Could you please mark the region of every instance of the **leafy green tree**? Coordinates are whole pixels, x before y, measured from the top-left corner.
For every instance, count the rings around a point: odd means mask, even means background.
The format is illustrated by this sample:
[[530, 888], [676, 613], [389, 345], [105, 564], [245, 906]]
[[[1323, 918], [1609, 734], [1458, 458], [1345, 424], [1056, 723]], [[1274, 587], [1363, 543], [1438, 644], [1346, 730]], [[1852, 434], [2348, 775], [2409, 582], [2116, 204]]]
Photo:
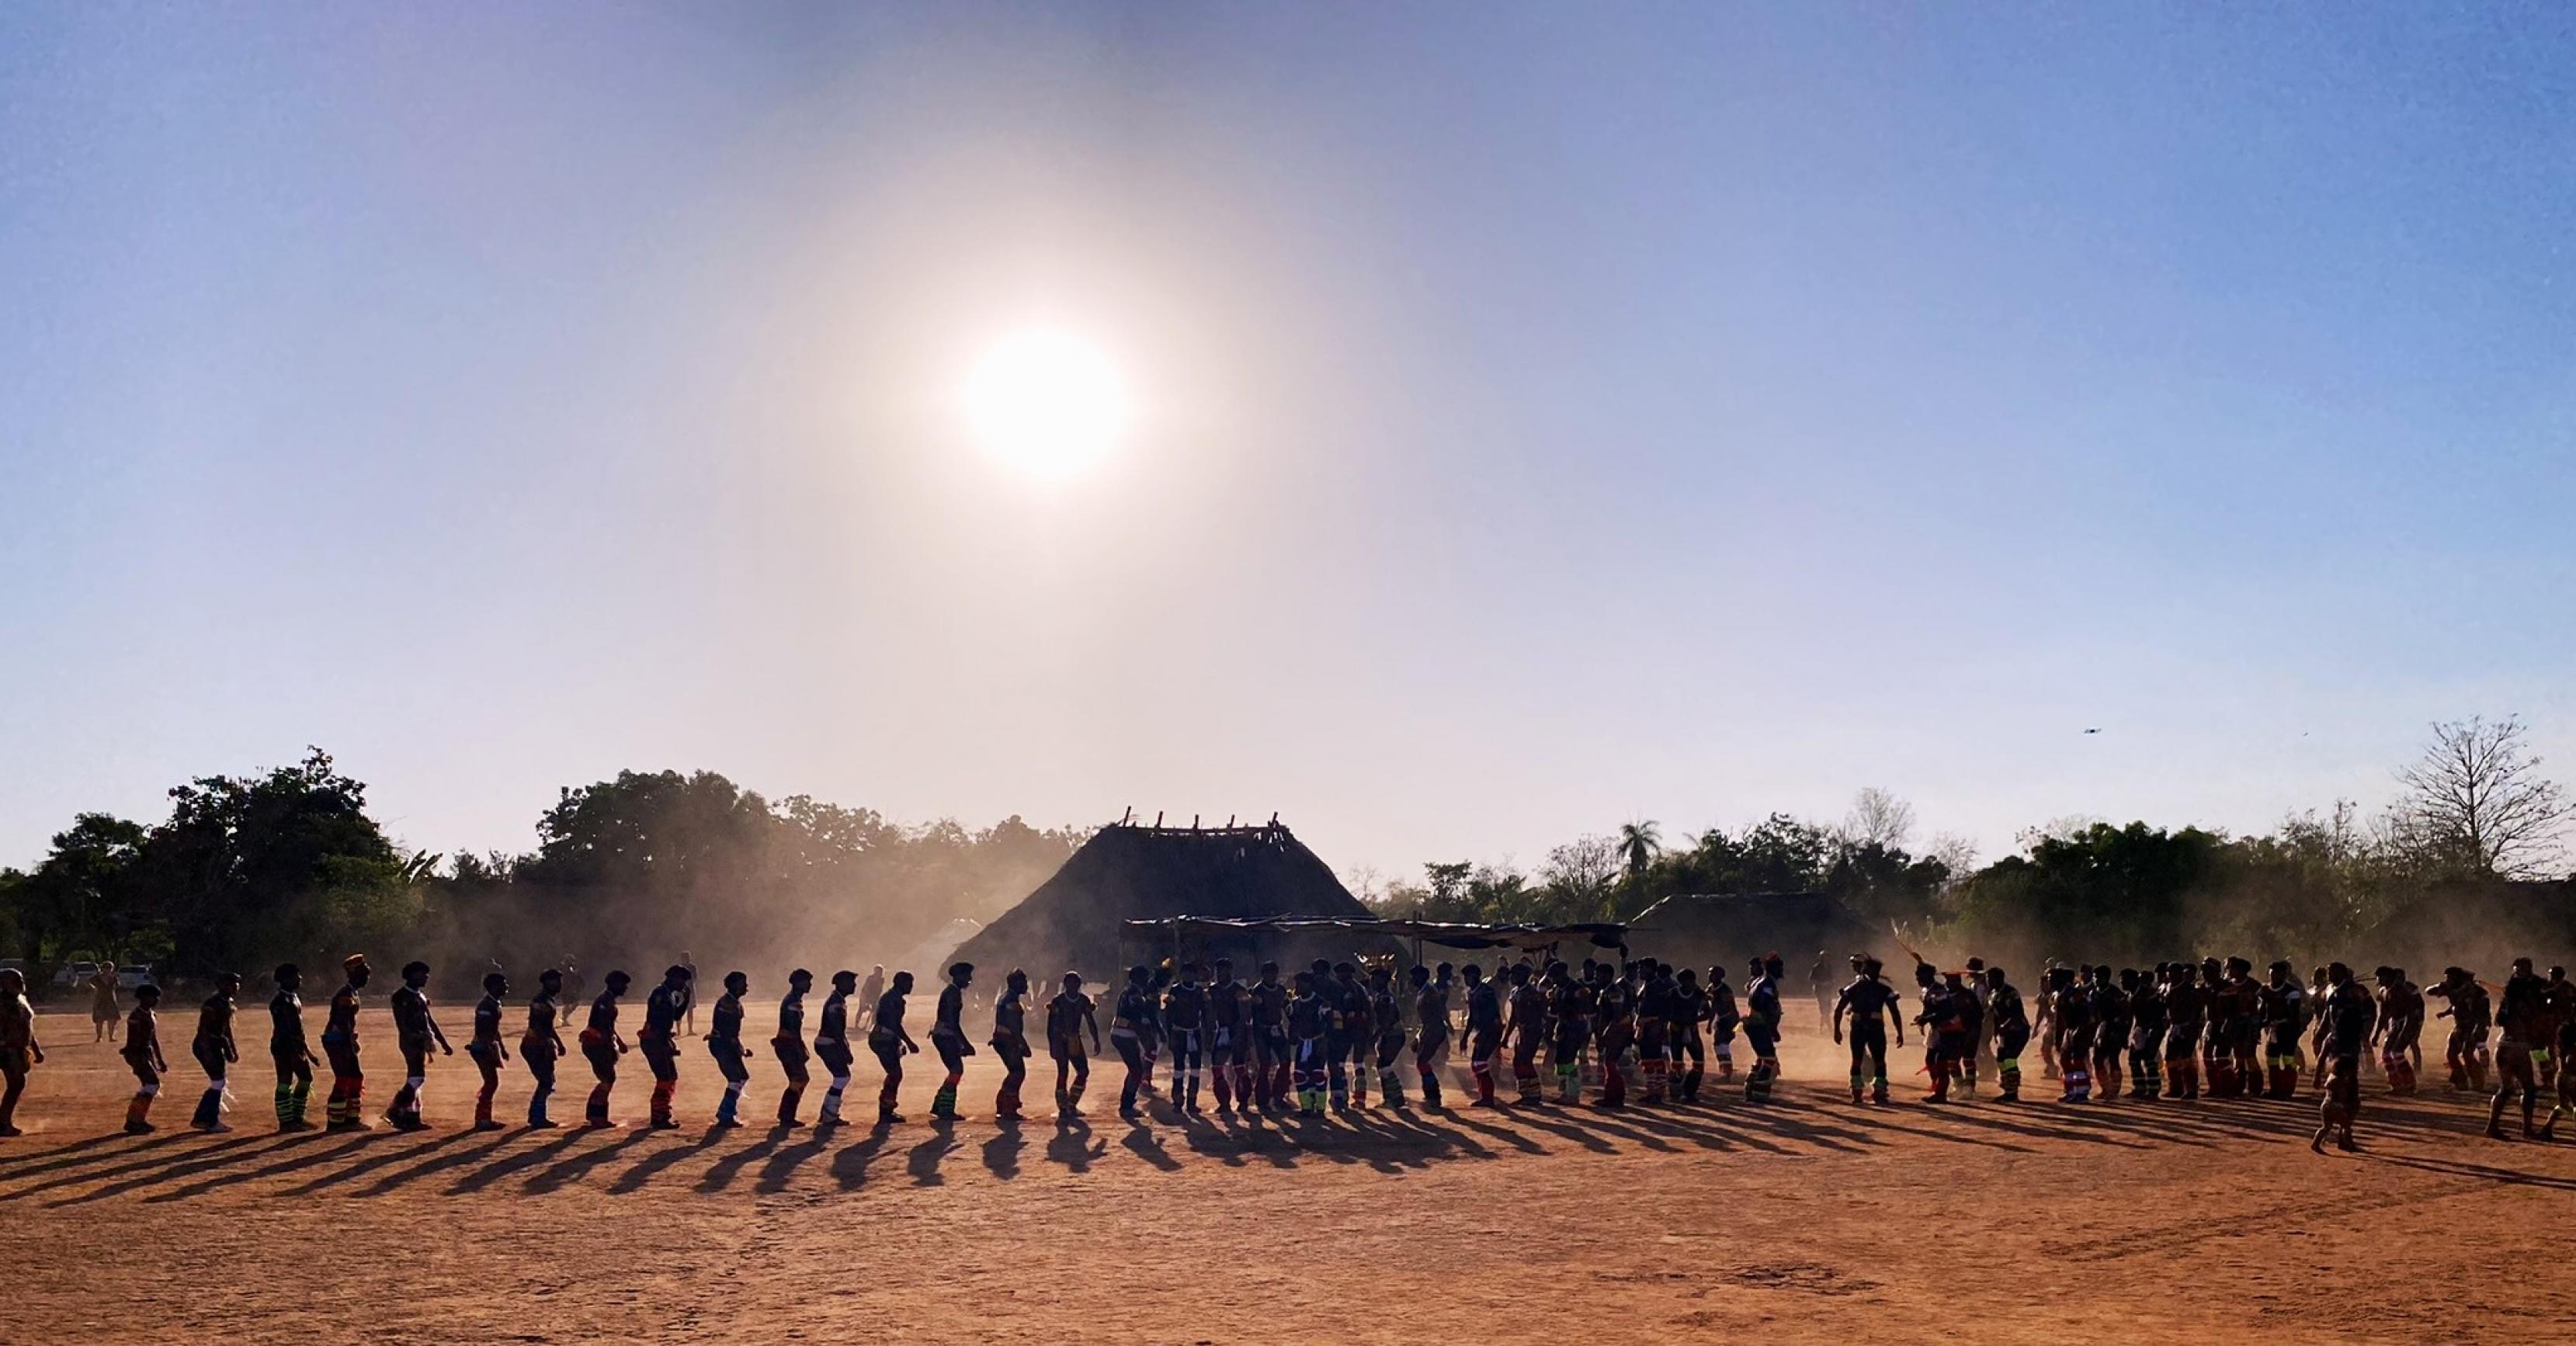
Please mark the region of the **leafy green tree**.
[[302, 761], [258, 776], [207, 776], [170, 791], [173, 815], [146, 837], [137, 877], [154, 922], [168, 934], [172, 967], [186, 976], [250, 968], [276, 954], [327, 956], [341, 946], [396, 937], [418, 916], [417, 882], [431, 861], [400, 854], [365, 808], [365, 785], [337, 771], [329, 754], [315, 747]]
[[129, 942], [149, 917], [138, 873], [147, 832], [141, 824], [100, 813], [78, 814], [70, 828], [53, 836], [47, 857], [13, 886], [12, 906], [17, 948], [33, 970], [78, 956], [130, 956]]
[[2224, 838], [2192, 827], [2170, 832], [2135, 821], [2123, 828], [2097, 823], [2071, 836], [2038, 838], [2025, 856], [2008, 857], [1973, 876], [1954, 893], [1960, 937], [1983, 946], [2024, 948], [2038, 955], [2074, 959], [2123, 958], [2150, 961], [2192, 953], [2187, 919], [2194, 894], [2210, 888], [2222, 873]]
[[621, 772], [615, 780], [562, 791], [559, 802], [538, 820], [539, 851], [516, 867], [516, 878], [539, 888], [571, 892], [621, 891], [630, 894], [739, 893], [771, 877], [762, 870], [777, 821], [759, 794], [743, 791], [718, 773]]
[[1946, 864], [1935, 858], [1916, 858], [1904, 850], [1875, 841], [1845, 842], [1834, 847], [1816, 887], [1862, 916], [1877, 921], [1895, 920], [1918, 926], [1934, 915], [1940, 894], [1950, 875]]

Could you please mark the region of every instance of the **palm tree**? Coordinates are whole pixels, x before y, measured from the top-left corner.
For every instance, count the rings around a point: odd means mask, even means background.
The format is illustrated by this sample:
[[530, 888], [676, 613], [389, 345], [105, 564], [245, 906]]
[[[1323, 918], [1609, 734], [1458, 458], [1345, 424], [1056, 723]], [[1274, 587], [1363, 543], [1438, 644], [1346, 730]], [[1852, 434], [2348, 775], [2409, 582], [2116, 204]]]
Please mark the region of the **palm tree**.
[[1654, 819], [1624, 823], [1620, 830], [1618, 846], [1625, 859], [1627, 874], [1632, 880], [1640, 875], [1660, 853], [1662, 848], [1658, 823]]

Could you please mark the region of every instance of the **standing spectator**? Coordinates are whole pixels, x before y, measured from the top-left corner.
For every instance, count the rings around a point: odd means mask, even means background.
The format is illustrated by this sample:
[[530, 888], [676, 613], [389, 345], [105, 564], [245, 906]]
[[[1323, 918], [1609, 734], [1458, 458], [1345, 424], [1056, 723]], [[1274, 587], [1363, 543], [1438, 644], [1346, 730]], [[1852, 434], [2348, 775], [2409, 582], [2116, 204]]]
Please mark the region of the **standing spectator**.
[[679, 996], [683, 1019], [683, 1036], [696, 1036], [698, 1031], [695, 1021], [696, 985], [696, 969], [692, 953], [684, 950], [681, 954], [677, 966], [688, 974]]
[[118, 969], [114, 963], [102, 961], [89, 986], [93, 994], [92, 1013], [95, 1041], [116, 1042], [122, 1013], [118, 998]]

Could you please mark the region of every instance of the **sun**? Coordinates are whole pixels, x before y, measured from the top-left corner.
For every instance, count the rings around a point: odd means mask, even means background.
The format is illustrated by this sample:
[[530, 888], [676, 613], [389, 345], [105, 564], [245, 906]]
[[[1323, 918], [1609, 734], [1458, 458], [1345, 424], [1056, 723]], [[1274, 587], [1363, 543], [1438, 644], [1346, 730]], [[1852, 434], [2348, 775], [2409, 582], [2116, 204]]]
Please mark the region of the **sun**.
[[977, 361], [963, 388], [963, 406], [975, 438], [999, 459], [1031, 475], [1068, 477], [1094, 463], [1113, 446], [1131, 416], [1128, 394], [1115, 366], [1098, 347], [1062, 330], [1032, 328], [1014, 333], [997, 342]]

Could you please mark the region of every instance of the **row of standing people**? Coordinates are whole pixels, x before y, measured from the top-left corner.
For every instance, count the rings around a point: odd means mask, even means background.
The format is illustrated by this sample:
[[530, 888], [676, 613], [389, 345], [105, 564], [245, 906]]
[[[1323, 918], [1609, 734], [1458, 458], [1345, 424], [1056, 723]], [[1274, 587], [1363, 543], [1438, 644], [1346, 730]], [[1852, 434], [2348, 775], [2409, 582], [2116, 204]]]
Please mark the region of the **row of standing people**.
[[[1647, 958], [1623, 964], [1514, 961], [1488, 976], [1479, 964], [1414, 966], [1399, 988], [1394, 967], [1319, 959], [1283, 980], [1277, 963], [1262, 963], [1251, 981], [1237, 980], [1229, 959], [1164, 969], [1130, 968], [1116, 1001], [1110, 1038], [1126, 1068], [1119, 1112], [1133, 1117], [1168, 1053], [1172, 1100], [1184, 1116], [1197, 1116], [1204, 1084], [1219, 1114], [1320, 1116], [1368, 1106], [1372, 1077], [1388, 1107], [1407, 1109], [1406, 1078], [1416, 1080], [1424, 1107], [1442, 1108], [1444, 1076], [1453, 1048], [1463, 1049], [1474, 1091], [1468, 1107], [1503, 1107], [1499, 1078], [1509, 1068], [1516, 1103], [1574, 1105], [1597, 1079], [1596, 1107], [1699, 1102], [1712, 1053], [1720, 1079], [1734, 1078], [1734, 1043], [1740, 1031], [1754, 1051], [1745, 1086], [1749, 1101], [1767, 1101], [1778, 1074], [1781, 963], [1776, 957], [1750, 961], [1751, 984], [1741, 1005], [1720, 968], [1707, 976]], [[1077, 1031], [1090, 1011], [1070, 973], [1066, 994], [1050, 1007], [1050, 1050], [1059, 1062], [1059, 1109], [1076, 1106], [1088, 1073]], [[1551, 1098], [1541, 1066], [1557, 1083]]]
[[[1282, 983], [1274, 963], [1241, 982], [1226, 961], [1160, 974], [1133, 968], [1116, 1001], [1108, 1041], [1128, 1067], [1119, 1110], [1132, 1117], [1168, 1050], [1175, 1103], [1195, 1117], [1205, 1081], [1221, 1114], [1276, 1115], [1366, 1105], [1372, 1068], [1390, 1105], [1404, 1108], [1407, 1068], [1434, 1109], [1454, 1036], [1464, 1041], [1480, 1106], [1496, 1106], [1495, 1077], [1507, 1048], [1521, 1103], [1547, 1102], [1537, 1064], [1546, 1052], [1562, 1104], [1578, 1102], [1587, 1066], [1600, 1083], [1599, 1106], [1698, 1101], [1706, 1058], [1701, 1026], [1712, 1029], [1720, 1078], [1734, 1075], [1732, 1045], [1740, 1028], [1755, 1050], [1746, 1096], [1764, 1101], [1778, 1072], [1780, 965], [1755, 959], [1744, 1011], [1717, 968], [1707, 981], [1657, 962], [1512, 965], [1488, 980], [1477, 965], [1413, 968], [1407, 993], [1397, 995], [1391, 970], [1321, 962]], [[578, 1051], [593, 1076], [584, 1122], [607, 1127], [622, 1058], [640, 1052], [653, 1078], [648, 1125], [673, 1128], [684, 1021], [695, 1002], [693, 967], [673, 964], [649, 992], [632, 1041], [620, 1027], [631, 976], [612, 970], [570, 1045], [565, 968], [544, 970], [516, 1038], [516, 1059], [532, 1078], [527, 1124], [551, 1128], [558, 1063]], [[785, 1078], [775, 1116], [796, 1127], [817, 1066], [829, 1081], [815, 1120], [838, 1125], [861, 1040], [881, 1066], [878, 1121], [893, 1124], [905, 1058], [921, 1049], [904, 1026], [913, 975], [834, 973], [808, 1041], [804, 1028], [813, 975], [792, 972], [769, 1046]], [[278, 1129], [305, 1130], [317, 1071], [330, 1074], [322, 1126], [335, 1131], [369, 1129], [359, 1013], [376, 971], [364, 954], [349, 955], [316, 1039], [307, 1035], [301, 967], [281, 964], [272, 975], [269, 1043]], [[431, 1061], [456, 1051], [431, 1008], [427, 963], [406, 963], [388, 1000], [404, 1076], [382, 1118], [399, 1130], [420, 1130]], [[1092, 1057], [1104, 1049], [1097, 1011], [1080, 975], [1068, 972], [1043, 1010], [1060, 1118], [1078, 1117]], [[190, 1124], [203, 1131], [229, 1131], [242, 978], [227, 972], [200, 1007], [190, 1050], [208, 1079]], [[473, 1125], [495, 1130], [494, 1104], [513, 1046], [505, 1025], [510, 979], [498, 970], [486, 973], [465, 1050], [480, 1075]], [[726, 974], [704, 1042], [726, 1084], [714, 1123], [738, 1126], [755, 1050], [741, 1036], [749, 978]], [[145, 1134], [169, 1064], [161, 1044], [158, 986], [139, 987], [120, 1051], [137, 1078], [125, 1129]], [[972, 964], [948, 968], [928, 1036], [946, 1071], [931, 1108], [935, 1119], [955, 1120], [966, 1059], [977, 1052], [962, 1022]], [[994, 1115], [1016, 1122], [1032, 1044], [1026, 1030], [1029, 978], [1015, 969], [994, 1006], [989, 1044], [1005, 1066]], [[0, 1062], [9, 1080], [0, 1133], [10, 1135], [30, 1068], [44, 1060], [21, 979], [0, 970]], [[1451, 1022], [1463, 984], [1464, 1030]]]
[[[2364, 1060], [2375, 1051], [2392, 1094], [2414, 1094], [2429, 997], [2448, 1002], [2437, 1017], [2453, 1020], [2445, 1053], [2455, 1091], [2486, 1092], [2491, 1033], [2499, 1084], [2490, 1101], [2489, 1135], [2502, 1138], [2505, 1111], [2519, 1101], [2525, 1135], [2549, 1140], [2558, 1116], [2576, 1111], [2576, 1073], [2557, 1069], [2557, 1060], [2576, 1050], [2576, 988], [2557, 967], [2543, 979], [2524, 957], [2494, 994], [2467, 969], [2451, 966], [2433, 988], [2418, 988], [2397, 966], [2375, 968], [2370, 987], [2340, 961], [2316, 968], [2303, 986], [2286, 960], [2275, 962], [2259, 982], [2250, 961], [2240, 957], [2163, 963], [2150, 970], [2051, 966], [2029, 1006], [2001, 969], [1971, 958], [1967, 970], [1942, 973], [1918, 959], [1915, 970], [1929, 1103], [1975, 1097], [1980, 1060], [1995, 1061], [2002, 1100], [2020, 1099], [2022, 1053], [2038, 1038], [2047, 1075], [2063, 1082], [2062, 1103], [2118, 1099], [2124, 1080], [2133, 1099], [2191, 1100], [2217, 1098], [2295, 1098], [2312, 1049], [2325, 1113], [2314, 1147], [2331, 1138], [2351, 1149]], [[1887, 1102], [1886, 1029], [1892, 1025], [1902, 1048], [1905, 1022], [1879, 960], [1854, 954], [1853, 976], [1828, 1011], [1837, 1042], [1851, 1045], [1851, 1099]], [[2547, 1124], [2533, 1126], [2538, 1098], [2554, 1082], [2559, 1097]]]
[[[1754, 1048], [1745, 1097], [1765, 1101], [1778, 1074], [1780, 960], [1753, 959], [1743, 1006], [1717, 967], [1706, 978], [1653, 960], [1568, 966], [1415, 967], [1400, 994], [1391, 968], [1320, 961], [1283, 982], [1274, 963], [1241, 982], [1228, 964], [1129, 970], [1107, 1037], [1128, 1069], [1119, 1111], [1134, 1116], [1167, 1053], [1173, 1102], [1196, 1117], [1204, 1082], [1221, 1116], [1367, 1107], [1372, 1072], [1390, 1106], [1404, 1107], [1408, 1072], [1435, 1109], [1453, 1040], [1465, 1047], [1478, 1106], [1498, 1106], [1497, 1079], [1507, 1059], [1521, 1104], [1547, 1103], [1541, 1056], [1565, 1105], [1597, 1080], [1596, 1106], [1699, 1101], [1712, 1039], [1719, 1077], [1731, 1078], [1737, 1032]], [[2576, 991], [2557, 967], [2543, 980], [2521, 959], [2499, 995], [2456, 966], [2427, 992], [2385, 966], [2369, 992], [2340, 963], [2317, 969], [2303, 988], [2282, 961], [2259, 983], [2246, 959], [2133, 969], [2051, 967], [2029, 1008], [2001, 968], [1915, 969], [1930, 1102], [1975, 1096], [1981, 1059], [1994, 1061], [2003, 1099], [2019, 1099], [2021, 1055], [2035, 1036], [2067, 1103], [2119, 1098], [2124, 1075], [2134, 1098], [2217, 1097], [2293, 1097], [2311, 1046], [2332, 1132], [2349, 1144], [2363, 1055], [2376, 1049], [2392, 1093], [2411, 1093], [2428, 997], [2446, 1000], [2453, 1087], [2485, 1090], [2490, 1032], [2500, 1032], [2490, 1134], [2518, 1098], [2526, 1134], [2549, 1138], [2558, 1115], [2576, 1109], [2576, 1074], [2554, 1068], [2576, 1045]], [[830, 1078], [817, 1120], [836, 1125], [861, 1040], [883, 1068], [878, 1120], [893, 1123], [904, 1058], [920, 1049], [903, 1025], [913, 976], [881, 970], [833, 975], [809, 1046], [803, 1030], [812, 974], [791, 973], [770, 1046], [786, 1077], [777, 1120], [796, 1126], [815, 1064]], [[366, 1127], [356, 1015], [374, 970], [352, 954], [315, 1050], [304, 1034], [299, 968], [277, 968], [270, 1041], [280, 1128], [302, 1129], [316, 1067], [331, 1071], [326, 1124], [344, 1130]], [[650, 991], [632, 1043], [618, 1026], [631, 977], [612, 971], [576, 1039], [594, 1080], [584, 1120], [606, 1126], [621, 1058], [640, 1050], [654, 1078], [649, 1124], [672, 1128], [683, 1020], [695, 1003], [694, 968], [683, 962]], [[1830, 1013], [1835, 1037], [1851, 1046], [1853, 1101], [1887, 1102], [1886, 1030], [1903, 1046], [1906, 1020], [1877, 960], [1859, 955]], [[399, 1129], [418, 1129], [430, 1058], [454, 1051], [429, 1008], [427, 964], [407, 964], [390, 1001], [405, 1077], [384, 1117]], [[1060, 1117], [1076, 1116], [1102, 1032], [1081, 976], [1068, 973], [1044, 1012]], [[548, 969], [528, 1006], [518, 1054], [534, 1080], [528, 1123], [546, 1128], [569, 1017], [563, 970]], [[209, 1079], [191, 1123], [222, 1131], [238, 1049], [231, 1022], [241, 979], [227, 974], [202, 1006], [190, 1049]], [[705, 1042], [727, 1084], [715, 1121], [737, 1126], [753, 1052], [740, 1035], [748, 977], [729, 973]], [[9, 1077], [0, 1135], [11, 1135], [28, 1068], [43, 1059], [17, 973], [0, 970], [0, 1065]], [[138, 1078], [127, 1129], [144, 1132], [168, 1064], [160, 1045], [157, 986], [140, 987], [121, 1051]], [[931, 1112], [952, 1121], [971, 1042], [962, 1021], [972, 965], [949, 968], [929, 1035], [946, 1071]], [[466, 1049], [482, 1076], [475, 1125], [489, 1129], [503, 1065], [512, 1059], [503, 1026], [508, 977], [487, 973]], [[1017, 1121], [1031, 1044], [1025, 1029], [1029, 980], [1014, 970], [993, 1010], [992, 1046], [1006, 1067], [995, 1116]], [[2536, 1099], [2554, 1082], [2560, 1096], [2547, 1125], [2533, 1127]], [[1463, 988], [1464, 1027], [1451, 1021]]]

